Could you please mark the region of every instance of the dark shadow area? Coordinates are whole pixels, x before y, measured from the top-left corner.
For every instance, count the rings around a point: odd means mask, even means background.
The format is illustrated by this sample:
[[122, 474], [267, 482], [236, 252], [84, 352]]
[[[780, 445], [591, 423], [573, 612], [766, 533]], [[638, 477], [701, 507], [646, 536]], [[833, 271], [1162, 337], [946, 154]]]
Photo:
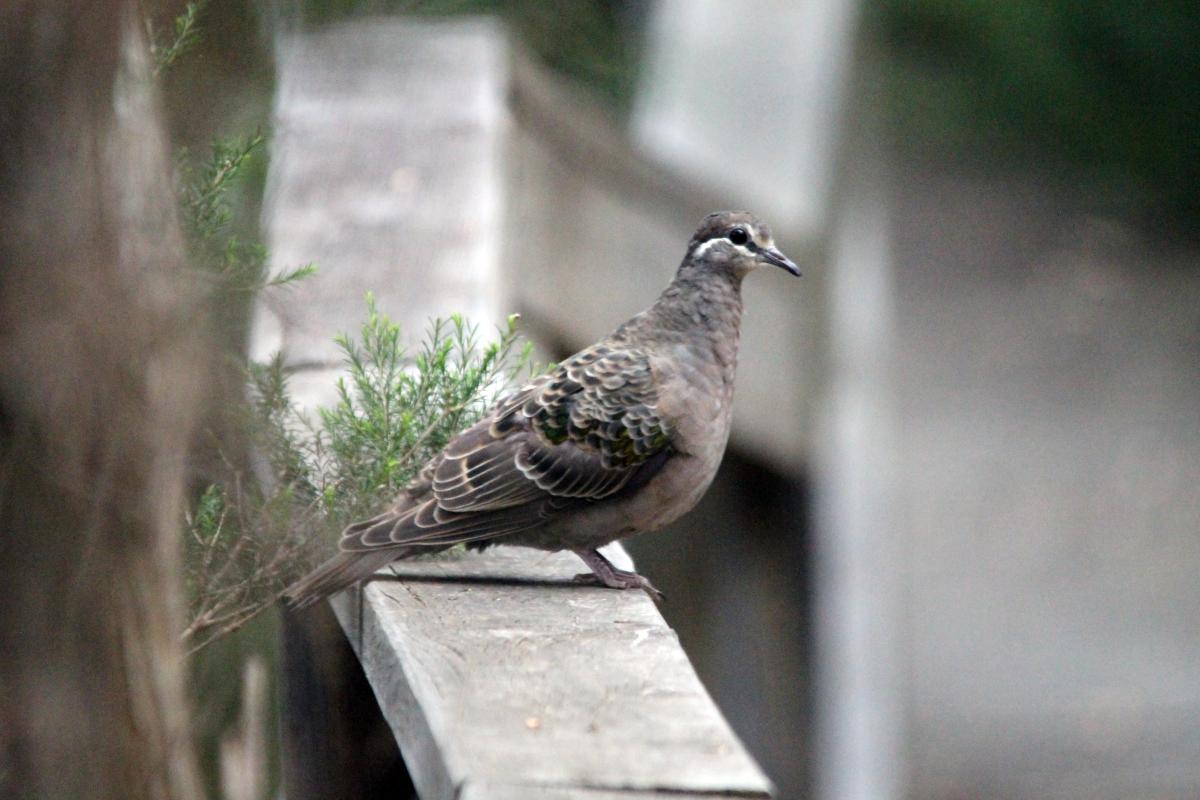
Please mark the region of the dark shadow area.
[[[370, 583], [430, 583], [461, 584], [579, 590], [583, 589], [600, 588], [594, 585], [575, 581], [571, 579], [559, 580], [528, 579], [478, 575], [461, 576], [407, 575], [387, 576], [377, 575], [365, 582]], [[581, 564], [580, 574], [584, 574], [587, 568]]]
[[418, 797], [393, 735], [358, 660], [328, 604], [321, 603], [303, 611], [283, 615], [282, 635], [283, 643], [280, 717], [284, 790], [288, 800], [315, 800], [329, 798], [355, 798], [359, 800], [394, 800]]

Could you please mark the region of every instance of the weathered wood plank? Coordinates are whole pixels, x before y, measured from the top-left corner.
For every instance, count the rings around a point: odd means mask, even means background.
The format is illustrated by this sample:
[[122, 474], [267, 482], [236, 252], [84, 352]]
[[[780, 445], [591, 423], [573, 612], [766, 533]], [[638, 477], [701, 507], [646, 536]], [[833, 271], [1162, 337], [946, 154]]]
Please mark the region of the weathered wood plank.
[[501, 198], [499, 146], [506, 116], [503, 101], [507, 74], [504, 38], [496, 23], [484, 18], [446, 21], [404, 19], [368, 19], [286, 35], [278, 44], [279, 82], [273, 113], [272, 165], [267, 181], [264, 213], [273, 264], [280, 270], [315, 261], [318, 274], [264, 300], [257, 309], [251, 353], [262, 361], [281, 351], [293, 369], [292, 394], [306, 409], [336, 401], [335, 381], [343, 356], [333, 340], [337, 333], [357, 330], [365, 316], [365, 292], [373, 292], [381, 311], [402, 322], [405, 343], [417, 346], [430, 317], [460, 313], [486, 331], [505, 317], [499, 305], [498, 268]]
[[424, 800], [459, 797], [604, 797], [596, 792], [630, 792], [770, 797], [770, 784], [732, 732], [695, 674], [676, 637], [646, 594], [575, 585], [571, 580], [581, 567], [574, 556], [500, 547], [479, 555], [465, 553], [397, 564], [366, 585], [360, 596], [344, 594], [333, 603], [402, 748], [409, 770]]

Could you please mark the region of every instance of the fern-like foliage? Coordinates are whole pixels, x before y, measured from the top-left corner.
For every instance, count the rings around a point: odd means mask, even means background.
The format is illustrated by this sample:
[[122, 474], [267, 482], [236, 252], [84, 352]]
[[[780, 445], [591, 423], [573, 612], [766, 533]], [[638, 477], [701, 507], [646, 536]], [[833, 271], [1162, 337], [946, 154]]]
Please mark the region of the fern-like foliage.
[[338, 402], [334, 407], [320, 410], [320, 421], [328, 451], [325, 466], [326, 491], [343, 500], [330, 504], [331, 513], [355, 516], [375, 509], [398, 491], [432, 455], [441, 450], [453, 435], [478, 419], [485, 407], [494, 402], [496, 386], [505, 384], [504, 376], [528, 364], [528, 347], [515, 354], [515, 317], [497, 340], [480, 347], [477, 328], [458, 316], [431, 322], [420, 351], [411, 358], [401, 343], [399, 327], [381, 313], [369, 296], [367, 317], [358, 340], [343, 335], [336, 338], [348, 365], [348, 375], [338, 382]]

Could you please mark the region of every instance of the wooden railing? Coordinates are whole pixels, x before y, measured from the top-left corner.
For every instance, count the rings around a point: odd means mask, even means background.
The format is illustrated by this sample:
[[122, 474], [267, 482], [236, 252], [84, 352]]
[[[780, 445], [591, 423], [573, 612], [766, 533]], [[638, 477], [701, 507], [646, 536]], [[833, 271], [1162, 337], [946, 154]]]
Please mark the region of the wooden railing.
[[[770, 797], [770, 785], [734, 735], [698, 679], [676, 637], [646, 594], [582, 587], [571, 581], [579, 568], [571, 554], [546, 555], [503, 546], [485, 553], [398, 564], [355, 596], [342, 595], [333, 605], [405, 757], [405, 763], [421, 798], [593, 798], [606, 791], [629, 797], [646, 795]], [[629, 560], [617, 547], [612, 557]]]

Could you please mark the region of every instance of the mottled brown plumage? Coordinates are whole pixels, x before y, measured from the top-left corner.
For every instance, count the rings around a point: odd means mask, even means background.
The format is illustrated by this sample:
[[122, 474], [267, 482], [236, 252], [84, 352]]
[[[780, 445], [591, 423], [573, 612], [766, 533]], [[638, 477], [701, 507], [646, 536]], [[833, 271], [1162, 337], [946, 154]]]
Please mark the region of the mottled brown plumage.
[[723, 212], [707, 216], [693, 237], [675, 278], [655, 303], [596, 344], [571, 357], [497, 404], [480, 422], [460, 434], [432, 459], [386, 512], [345, 529], [338, 555], [284, 592], [293, 605], [302, 606], [361, 580], [393, 560], [462, 543], [478, 547], [500, 542], [549, 550], [572, 549], [594, 570], [588, 578], [614, 588], [641, 588], [659, 594], [643, 576], [614, 568], [596, 549], [614, 540], [664, 526], [692, 508], [710, 484], [723, 455], [729, 431], [742, 304], [740, 292], [742, 278], [760, 264], [772, 264], [798, 275], [795, 265], [775, 249], [769, 228], [745, 212]]

